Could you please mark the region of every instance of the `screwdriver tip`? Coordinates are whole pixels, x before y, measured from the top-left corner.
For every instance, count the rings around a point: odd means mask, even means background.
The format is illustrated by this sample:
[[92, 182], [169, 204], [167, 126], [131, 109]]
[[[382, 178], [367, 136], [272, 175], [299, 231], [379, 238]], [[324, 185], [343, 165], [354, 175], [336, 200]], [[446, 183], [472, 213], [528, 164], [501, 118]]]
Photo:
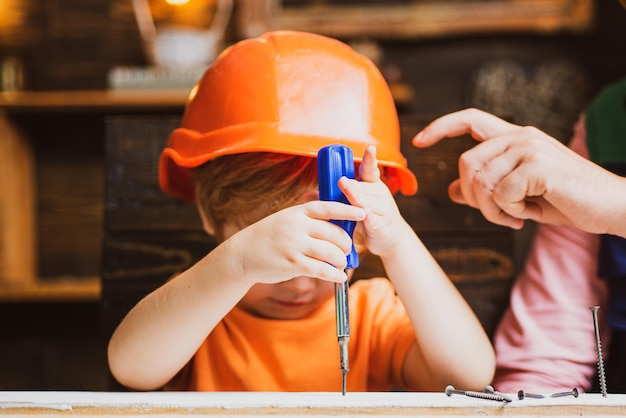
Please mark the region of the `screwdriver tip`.
[[345, 396], [346, 394], [346, 388], [347, 378], [347, 374], [344, 370], [342, 377], [342, 395]]

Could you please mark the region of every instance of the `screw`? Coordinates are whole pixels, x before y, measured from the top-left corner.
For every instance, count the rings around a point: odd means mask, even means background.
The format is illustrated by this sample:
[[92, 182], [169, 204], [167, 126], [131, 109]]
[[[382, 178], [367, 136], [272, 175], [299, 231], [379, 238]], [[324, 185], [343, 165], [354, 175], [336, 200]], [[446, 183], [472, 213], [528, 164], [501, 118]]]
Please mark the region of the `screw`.
[[579, 395], [579, 393], [577, 389], [578, 388], [573, 388], [572, 390], [567, 392], [563, 392], [555, 393], [550, 396], [553, 398], [569, 396], [574, 396], [576, 399]]
[[601, 393], [603, 397], [607, 397], [606, 379], [605, 376], [601, 345], [600, 338], [598, 322], [598, 316], [597, 312], [600, 306], [594, 306], [589, 308], [592, 312], [594, 324], [595, 338], [597, 355], [598, 377], [599, 375]]
[[523, 400], [525, 397], [528, 398], [533, 398], [540, 399], [545, 397], [545, 396], [541, 394], [527, 393], [523, 390], [519, 390], [518, 393], [518, 398], [519, 400]]
[[512, 402], [511, 398], [505, 395], [497, 393], [488, 393], [482, 392], [468, 391], [456, 390], [452, 385], [448, 385], [445, 389], [445, 393], [447, 396], [451, 396], [454, 394], [458, 394], [470, 397], [485, 399], [504, 402]]
[[452, 385], [448, 385], [445, 389], [445, 391], [444, 391], [447, 396], [450, 397], [454, 394], [456, 394], [465, 395], [465, 391], [457, 390]]
[[484, 393], [488, 393], [501, 395], [507, 397], [507, 395], [495, 390], [493, 386], [489, 385], [488, 385], [484, 387], [482, 391]]

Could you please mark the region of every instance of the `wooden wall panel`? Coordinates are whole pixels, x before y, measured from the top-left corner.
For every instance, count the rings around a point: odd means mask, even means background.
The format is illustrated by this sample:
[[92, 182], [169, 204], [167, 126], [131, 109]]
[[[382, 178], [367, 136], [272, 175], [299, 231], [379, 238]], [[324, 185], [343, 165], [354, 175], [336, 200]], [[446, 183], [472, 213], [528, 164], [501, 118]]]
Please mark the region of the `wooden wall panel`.
[[197, 212], [194, 206], [172, 198], [161, 191], [158, 184], [158, 163], [161, 152], [166, 145], [169, 135], [180, 123], [180, 116], [173, 115], [164, 117], [148, 116], [135, 118], [123, 117], [110, 117], [107, 122], [105, 161], [106, 169], [105, 211], [105, 228], [109, 231], [182, 230], [201, 231], [201, 226]]
[[170, 132], [180, 124], [180, 116], [173, 115], [169, 117], [138, 116], [132, 117], [110, 117], [106, 122], [104, 231], [102, 253], [102, 301], [103, 311], [102, 324], [105, 332], [111, 332], [128, 310], [141, 298], [177, 273], [189, 267], [214, 246], [214, 242], [204, 233], [195, 206], [174, 199], [162, 192], [158, 185], [158, 164], [160, 153], [165, 146]]

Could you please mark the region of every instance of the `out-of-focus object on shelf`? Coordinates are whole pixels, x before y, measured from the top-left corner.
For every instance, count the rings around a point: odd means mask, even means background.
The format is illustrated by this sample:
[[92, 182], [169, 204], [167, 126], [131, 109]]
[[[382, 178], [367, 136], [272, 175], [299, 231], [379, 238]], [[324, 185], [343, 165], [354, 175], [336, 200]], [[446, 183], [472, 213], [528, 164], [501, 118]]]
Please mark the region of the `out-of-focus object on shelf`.
[[33, 24], [34, 6], [23, 0], [1, 0], [0, 5], [0, 91], [22, 91], [25, 87], [25, 66], [24, 57], [28, 49], [39, 42], [42, 36], [42, 30], [40, 26]]
[[133, 6], [138, 26], [144, 45], [147, 56], [155, 67], [183, 68], [206, 67], [215, 57], [221, 48], [223, 37], [232, 14], [233, 6], [233, 0], [132, 0]]
[[223, 49], [223, 39], [233, 12], [233, 0], [132, 0], [133, 8], [145, 53], [150, 65], [144, 67], [134, 66], [112, 67], [108, 74], [108, 87], [112, 89], [136, 90], [141, 89], [191, 89], [202, 75], [208, 66]]
[[24, 85], [24, 71], [22, 62], [20, 58], [16, 56], [6, 56], [4, 57], [0, 57], [0, 91], [19, 91], [23, 89]]
[[126, 66], [124, 67], [112, 67], [108, 74], [108, 86], [110, 89], [125, 90], [142, 90], [149, 89], [156, 90], [185, 89], [190, 90], [199, 80], [206, 69], [204, 66], [173, 68], [171, 67], [135, 67]]

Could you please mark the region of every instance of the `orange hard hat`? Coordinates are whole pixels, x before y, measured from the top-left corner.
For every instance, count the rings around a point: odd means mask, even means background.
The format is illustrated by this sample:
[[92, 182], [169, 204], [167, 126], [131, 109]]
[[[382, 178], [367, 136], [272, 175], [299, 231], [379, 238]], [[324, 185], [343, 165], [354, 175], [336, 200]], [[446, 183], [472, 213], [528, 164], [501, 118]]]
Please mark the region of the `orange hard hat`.
[[316, 34], [292, 31], [268, 32], [257, 38], [243, 40], [227, 48], [206, 71], [190, 94], [180, 128], [174, 130], [160, 159], [159, 180], [161, 188], [172, 196], [193, 202], [195, 198], [195, 187], [188, 170], [219, 156], [251, 152], [269, 152], [314, 157], [322, 147], [335, 143], [350, 146], [358, 163], [369, 144], [377, 146], [377, 157], [381, 166], [385, 167], [385, 180], [392, 191], [410, 195], [417, 191], [417, 182], [400, 150], [399, 122], [394, 102], [385, 80], [372, 62], [340, 41]]

